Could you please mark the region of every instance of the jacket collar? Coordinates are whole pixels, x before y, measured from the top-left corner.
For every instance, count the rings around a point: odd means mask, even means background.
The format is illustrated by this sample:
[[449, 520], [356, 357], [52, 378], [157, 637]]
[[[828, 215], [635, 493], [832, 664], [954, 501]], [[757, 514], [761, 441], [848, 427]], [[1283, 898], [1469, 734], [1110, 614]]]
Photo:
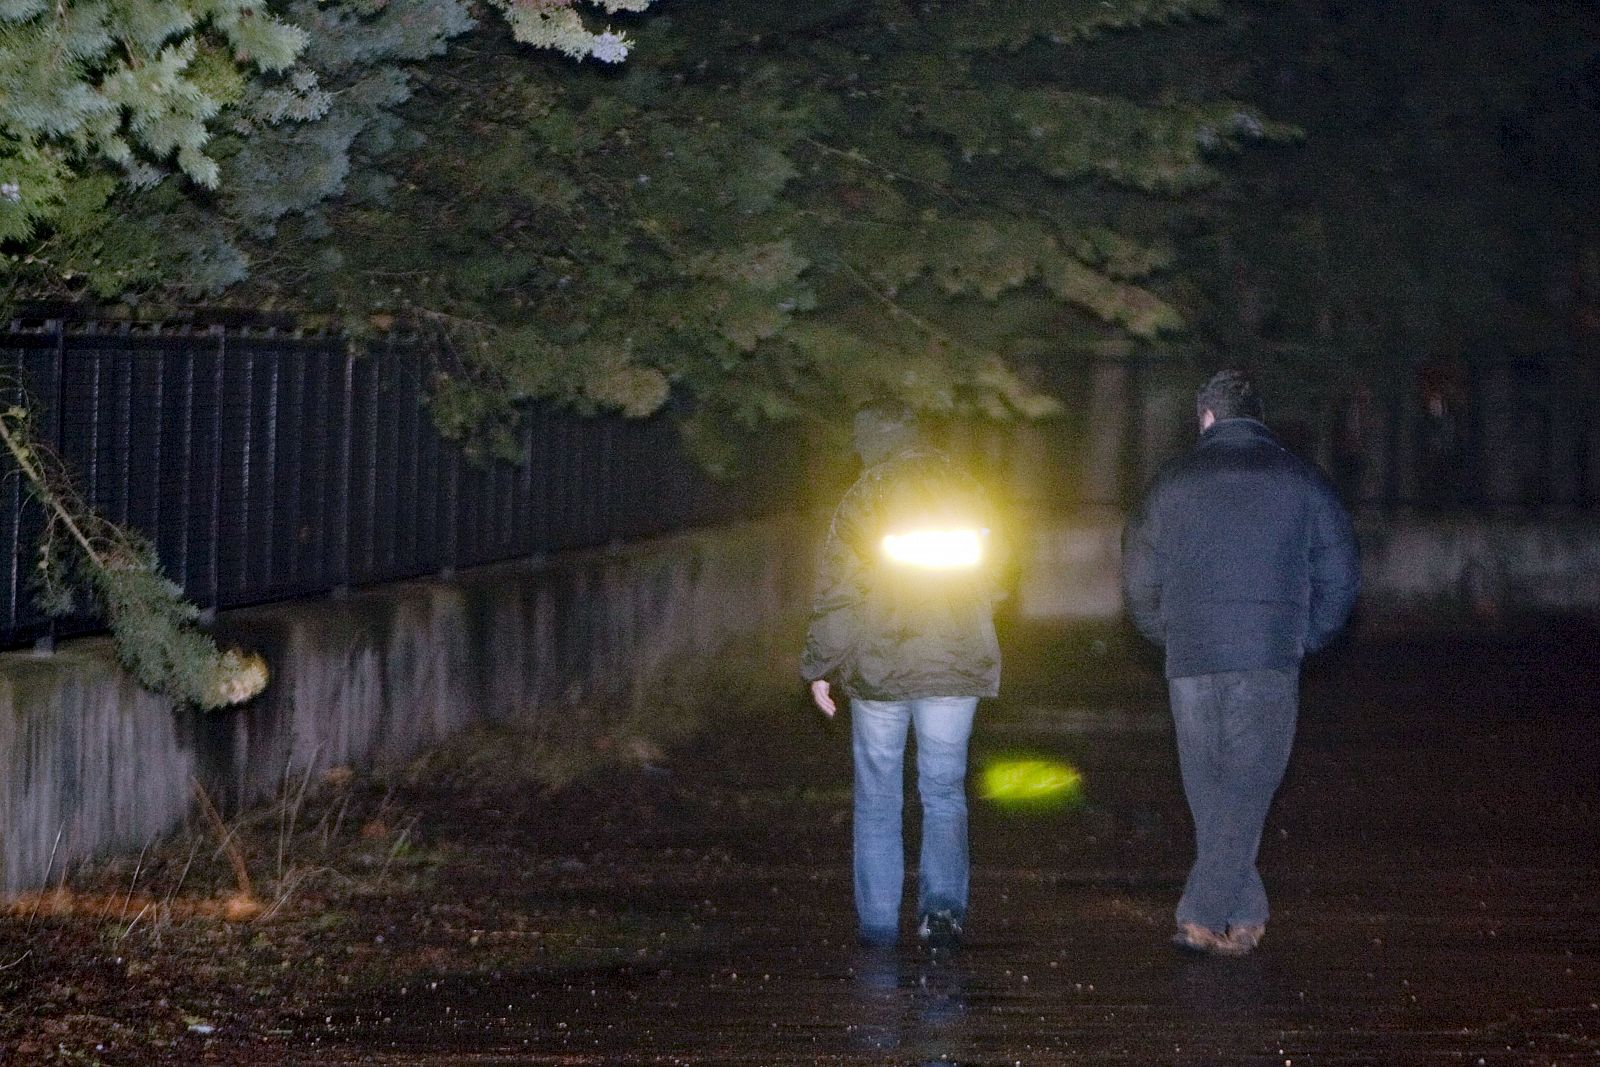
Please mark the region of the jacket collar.
[[1200, 435], [1199, 444], [1205, 446], [1217, 443], [1235, 443], [1251, 441], [1260, 441], [1277, 444], [1277, 438], [1263, 421], [1247, 417], [1237, 417], [1218, 420]]

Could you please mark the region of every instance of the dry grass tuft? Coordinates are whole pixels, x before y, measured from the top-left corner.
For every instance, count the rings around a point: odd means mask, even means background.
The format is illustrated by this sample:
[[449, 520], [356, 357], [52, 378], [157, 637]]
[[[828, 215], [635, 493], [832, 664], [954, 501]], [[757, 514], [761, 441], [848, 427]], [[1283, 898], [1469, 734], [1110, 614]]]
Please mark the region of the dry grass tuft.
[[166, 922], [205, 919], [236, 923], [255, 922], [267, 912], [266, 906], [254, 897], [236, 892], [221, 897], [177, 896], [158, 898], [150, 895], [82, 890], [62, 886], [51, 890], [13, 895], [0, 905], [0, 913], [10, 918], [81, 919], [100, 921], [131, 922], [142, 916], [154, 921]]

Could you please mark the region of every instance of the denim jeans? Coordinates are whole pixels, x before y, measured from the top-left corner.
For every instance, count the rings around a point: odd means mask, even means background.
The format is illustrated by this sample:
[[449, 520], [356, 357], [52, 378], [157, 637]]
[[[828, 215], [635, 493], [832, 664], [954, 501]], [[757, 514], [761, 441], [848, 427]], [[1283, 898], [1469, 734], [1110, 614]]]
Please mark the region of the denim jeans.
[[896, 937], [904, 880], [903, 811], [904, 776], [903, 765], [908, 726], [914, 729], [917, 755], [917, 785], [923, 812], [919, 886], [919, 915], [948, 910], [960, 921], [965, 916], [968, 900], [969, 867], [965, 784], [968, 744], [977, 705], [977, 697], [930, 697], [896, 701], [853, 700], [851, 704], [854, 765], [854, 875], [855, 899], [862, 935], [872, 941], [891, 941]]
[[1175, 914], [1178, 923], [1194, 923], [1221, 934], [1228, 926], [1264, 925], [1268, 917], [1267, 893], [1255, 864], [1265, 818], [1288, 761], [1297, 722], [1299, 667], [1229, 672], [1169, 679], [1169, 689], [1184, 788], [1195, 826], [1196, 857]]

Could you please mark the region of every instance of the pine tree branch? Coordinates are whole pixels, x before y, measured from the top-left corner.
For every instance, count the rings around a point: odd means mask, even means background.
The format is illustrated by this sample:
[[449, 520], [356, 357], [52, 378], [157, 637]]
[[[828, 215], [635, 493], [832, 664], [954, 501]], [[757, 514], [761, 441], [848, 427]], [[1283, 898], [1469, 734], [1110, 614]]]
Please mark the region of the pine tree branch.
[[841, 259], [836, 261], [845, 273], [864, 291], [888, 310], [892, 316], [904, 319], [937, 341], [959, 350], [967, 350], [971, 347], [939, 327], [913, 312], [873, 285], [870, 279], [850, 263]]
[[13, 435], [10, 425], [12, 419], [22, 417], [18, 413], [22, 409], [14, 408], [0, 416], [0, 438], [17, 463], [19, 469], [31, 482], [39, 499], [49, 507], [96, 567], [103, 567], [107, 564], [49, 484], [44, 471], [34, 463], [35, 452]]
[[892, 179], [921, 186], [934, 191], [947, 198], [958, 203], [967, 203], [970, 199], [948, 186], [901, 172], [877, 162], [856, 149], [841, 149], [813, 137], [804, 137], [799, 140], [826, 154], [838, 157], [861, 166], [869, 167]]
[[[197, 611], [177, 585], [163, 577], [154, 549], [140, 536], [100, 517], [79, 497], [60, 462], [29, 436], [27, 407], [18, 404], [0, 412], [0, 440], [45, 510], [44, 530], [40, 538], [41, 605], [51, 616], [70, 612], [72, 577], [86, 586], [103, 609], [113, 635], [121, 664], [145, 687], [188, 705], [211, 709], [240, 703], [259, 693], [269, 681], [269, 671], [262, 657], [236, 649], [220, 650], [211, 637], [193, 625]], [[70, 566], [55, 551], [60, 530], [66, 530], [83, 555]]]

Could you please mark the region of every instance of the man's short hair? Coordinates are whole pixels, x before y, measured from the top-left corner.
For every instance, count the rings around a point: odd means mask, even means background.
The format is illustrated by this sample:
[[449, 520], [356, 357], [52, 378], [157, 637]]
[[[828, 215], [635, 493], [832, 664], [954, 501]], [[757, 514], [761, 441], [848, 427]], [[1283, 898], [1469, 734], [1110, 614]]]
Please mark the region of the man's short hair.
[[1218, 372], [1199, 389], [1196, 398], [1196, 418], [1203, 418], [1205, 412], [1210, 411], [1218, 421], [1242, 417], [1260, 420], [1264, 418], [1264, 407], [1254, 379], [1248, 372], [1236, 369], [1226, 369]]

